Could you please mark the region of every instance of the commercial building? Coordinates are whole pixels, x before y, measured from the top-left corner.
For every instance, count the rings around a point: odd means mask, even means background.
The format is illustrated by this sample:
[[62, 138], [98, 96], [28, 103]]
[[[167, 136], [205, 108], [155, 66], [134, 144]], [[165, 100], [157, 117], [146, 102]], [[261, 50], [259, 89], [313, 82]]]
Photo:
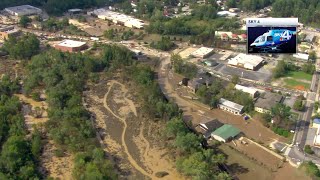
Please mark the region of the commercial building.
[[21, 31], [17, 29], [14, 28], [14, 26], [8, 26], [4, 27], [1, 27], [0, 30], [0, 40], [4, 40], [9, 38], [9, 36], [14, 36], [16, 37], [20, 35]]
[[38, 8], [28, 5], [22, 5], [20, 6], [10, 7], [3, 9], [7, 12], [12, 15], [17, 16], [23, 16], [38, 15], [42, 13], [42, 10]]
[[242, 53], [241, 53], [236, 56], [237, 57], [232, 58], [228, 61], [228, 65], [239, 67], [250, 70], [257, 70], [261, 66], [263, 61], [264, 61], [262, 57], [254, 55], [249, 55]]
[[236, 84], [235, 87], [235, 89], [239, 90], [243, 92], [247, 93], [253, 98], [257, 97], [259, 94], [259, 92], [256, 88], [243, 86], [238, 84]]
[[224, 125], [224, 124], [217, 120], [218, 119], [214, 119], [207, 122], [204, 122], [197, 125], [195, 128], [196, 131], [204, 136], [205, 140], [206, 139], [210, 138], [212, 132]]
[[212, 55], [214, 52], [213, 48], [202, 47], [198, 49], [190, 54], [190, 56], [198, 58], [206, 58]]
[[130, 28], [134, 28], [141, 29], [144, 27], [145, 23], [141, 20], [137, 19], [127, 15], [112, 11], [104, 9], [100, 8], [102, 9], [97, 9], [92, 12], [87, 13], [93, 15], [94, 15], [101, 19], [111, 21], [116, 24], [122, 25]]
[[278, 94], [274, 93], [268, 93], [268, 92], [266, 93], [261, 95], [256, 101], [254, 107], [255, 105], [255, 111], [262, 113], [269, 113], [271, 112], [271, 108], [275, 106], [278, 103], [282, 103], [284, 99], [284, 97]]
[[319, 118], [315, 118], [313, 121], [312, 126], [314, 128], [320, 128], [320, 119]]
[[299, 53], [295, 53], [297, 54], [293, 54], [293, 58], [294, 57], [300, 60], [308, 61], [309, 59], [309, 55], [307, 54]]
[[242, 132], [239, 129], [229, 124], [225, 124], [219, 128], [213, 132], [212, 132], [211, 136], [215, 139], [221, 142], [225, 142], [224, 143], [234, 138], [240, 134]]
[[223, 98], [222, 98], [219, 100], [218, 107], [219, 108], [226, 111], [230, 112], [236, 115], [240, 115], [242, 114], [243, 106], [233, 102], [225, 99]]
[[65, 40], [59, 43], [60, 44], [55, 45], [55, 48], [64, 52], [78, 52], [86, 49], [87, 47], [87, 46], [86, 42], [83, 42], [71, 40]]

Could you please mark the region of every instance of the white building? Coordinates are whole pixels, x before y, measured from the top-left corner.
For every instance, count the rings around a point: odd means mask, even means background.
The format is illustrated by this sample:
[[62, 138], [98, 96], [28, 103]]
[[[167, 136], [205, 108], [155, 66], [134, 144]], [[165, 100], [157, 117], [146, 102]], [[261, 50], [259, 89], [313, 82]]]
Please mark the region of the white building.
[[240, 115], [242, 114], [243, 106], [233, 102], [225, 99], [223, 98], [222, 97], [219, 101], [218, 108], [219, 108], [226, 111], [230, 112], [236, 115]]
[[243, 86], [238, 84], [236, 84], [235, 86], [235, 90], [236, 89], [249, 94], [252, 98], [255, 98], [259, 93], [259, 92], [256, 88]]
[[295, 58], [307, 61], [309, 59], [309, 55], [307, 54], [299, 53], [295, 53], [297, 54], [293, 54], [293, 58], [294, 56]]
[[235, 57], [230, 59], [228, 62], [229, 65], [239, 67], [250, 70], [257, 70], [262, 63], [264, 61], [262, 57], [255, 55], [249, 55], [241, 53]]
[[317, 130], [316, 134], [314, 138], [314, 146], [320, 146], [320, 131], [319, 133], [320, 129], [320, 128], [317, 128]]
[[236, 17], [237, 15], [237, 13], [235, 13], [227, 11], [220, 11], [216, 14], [219, 16], [224, 17]]
[[127, 15], [116, 12], [109, 10], [104, 9], [100, 8], [102, 9], [97, 9], [92, 12], [88, 13], [89, 14], [93, 14], [97, 16], [98, 18], [111, 21], [116, 24], [120, 24], [130, 28], [136, 28], [141, 29], [144, 27], [145, 23], [141, 20], [137, 19]]
[[23, 16], [38, 15], [42, 13], [42, 10], [38, 8], [28, 5], [22, 5], [20, 6], [10, 7], [3, 9], [7, 12], [12, 15], [17, 16]]
[[202, 47], [200, 48], [195, 51], [194, 51], [189, 55], [197, 58], [205, 58], [213, 54], [214, 50], [213, 52], [213, 48]]

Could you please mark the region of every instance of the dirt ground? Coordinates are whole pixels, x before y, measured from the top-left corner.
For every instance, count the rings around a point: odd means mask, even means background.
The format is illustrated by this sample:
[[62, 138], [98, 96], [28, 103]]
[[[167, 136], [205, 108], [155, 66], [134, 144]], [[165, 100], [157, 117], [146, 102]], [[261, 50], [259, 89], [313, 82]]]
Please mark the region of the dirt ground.
[[[49, 140], [46, 136], [43, 141], [44, 146], [42, 152], [40, 164], [40, 170], [44, 175], [48, 177], [64, 179], [69, 180], [71, 179], [73, 162], [73, 158], [70, 154], [66, 154], [62, 157], [57, 157], [55, 154], [56, 147], [53, 141]], [[30, 106], [30, 110], [26, 110], [24, 114], [25, 120], [26, 125], [29, 132], [32, 132], [35, 125], [40, 126], [48, 120], [48, 116], [47, 112], [48, 106], [45, 101], [39, 102], [35, 101], [32, 99], [22, 94], [14, 94], [19, 98], [21, 102]], [[43, 111], [41, 118], [35, 118], [31, 113], [36, 107], [40, 107]]]
[[227, 156], [227, 166], [236, 177], [241, 180], [248, 180], [252, 179], [263, 180], [300, 180], [304, 179], [305, 180], [309, 180], [310, 178], [308, 177], [302, 172], [300, 170], [293, 167], [290, 164], [286, 163], [282, 164], [281, 168], [280, 168], [275, 171], [271, 171], [271, 170], [260, 165], [255, 161], [248, 158], [248, 157], [237, 151], [232, 149], [227, 145], [224, 144], [219, 147]]
[[13, 79], [19, 76], [20, 73], [22, 72], [20, 67], [19, 66], [19, 61], [15, 61], [11, 60], [1, 57], [0, 60], [0, 77], [1, 77], [5, 74], [9, 75], [9, 77]]
[[105, 151], [107, 152], [116, 163], [120, 172], [121, 177], [128, 179], [159, 179], [154, 175], [160, 171], [164, 171], [168, 173], [168, 175], [160, 179], [183, 179], [175, 169], [172, 162], [169, 159], [166, 151], [156, 144], [158, 143], [152, 138], [160, 133], [160, 128], [159, 124], [147, 121], [141, 112], [135, 96], [128, 90], [128, 86], [121, 83], [115, 80], [100, 80], [102, 81], [94, 86], [90, 86], [90, 90], [85, 92], [85, 100], [89, 107], [88, 110], [95, 114], [96, 120], [95, 126], [99, 131]]
[[[280, 166], [283, 164], [283, 158], [279, 156], [276, 156], [260, 147], [254, 143], [253, 143], [245, 138], [240, 138], [241, 140], [237, 139], [238, 140], [234, 140], [236, 147], [233, 142], [228, 142], [227, 144], [237, 150], [241, 152], [246, 154], [247, 156], [256, 160], [263, 166], [266, 168], [268, 168], [271, 170], [275, 170]], [[242, 144], [241, 141], [242, 140], [244, 141], [248, 144]]]

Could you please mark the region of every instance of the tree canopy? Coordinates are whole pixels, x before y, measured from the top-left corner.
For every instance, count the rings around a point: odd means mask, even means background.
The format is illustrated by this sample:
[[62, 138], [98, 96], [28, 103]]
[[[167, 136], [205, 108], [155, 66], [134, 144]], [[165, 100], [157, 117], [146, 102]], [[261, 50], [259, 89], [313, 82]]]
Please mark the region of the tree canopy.
[[9, 53], [10, 57], [14, 58], [15, 59], [29, 59], [34, 55], [38, 53], [40, 49], [40, 42], [34, 34], [26, 34], [21, 37], [17, 38], [13, 36], [8, 36], [10, 37], [6, 40], [5, 41], [3, 48], [5, 51]]

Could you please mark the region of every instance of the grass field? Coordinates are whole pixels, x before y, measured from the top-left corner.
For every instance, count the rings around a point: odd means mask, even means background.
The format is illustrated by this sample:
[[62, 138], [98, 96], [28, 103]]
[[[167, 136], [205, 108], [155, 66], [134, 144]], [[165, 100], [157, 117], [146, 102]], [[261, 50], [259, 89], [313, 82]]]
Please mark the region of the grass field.
[[306, 72], [298, 71], [292, 71], [294, 72], [289, 72], [287, 76], [290, 77], [291, 77], [295, 79], [299, 79], [303, 80], [312, 81], [312, 75], [310, 74], [304, 73]]
[[[298, 81], [300, 80], [290, 79], [284, 79], [285, 85], [286, 87], [291, 88], [297, 89], [306, 90], [310, 88], [310, 83], [304, 82]], [[301, 88], [303, 87], [304, 89]]]

